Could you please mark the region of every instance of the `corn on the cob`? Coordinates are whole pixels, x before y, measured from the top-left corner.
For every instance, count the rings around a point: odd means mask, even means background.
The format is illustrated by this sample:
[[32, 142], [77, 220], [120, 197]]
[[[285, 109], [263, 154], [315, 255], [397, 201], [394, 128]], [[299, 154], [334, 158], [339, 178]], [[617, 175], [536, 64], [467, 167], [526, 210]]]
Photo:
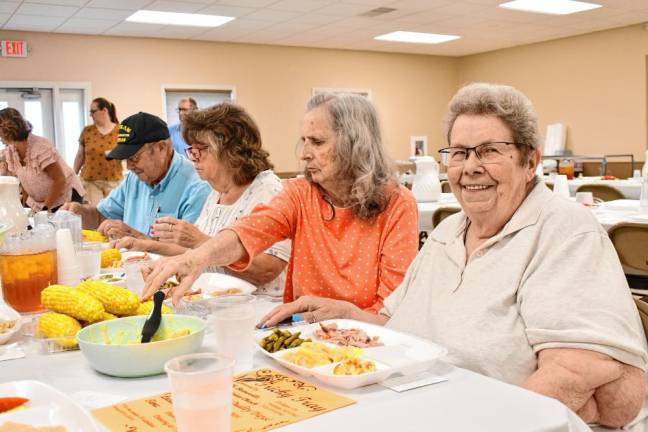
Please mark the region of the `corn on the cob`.
[[135, 313], [140, 303], [138, 296], [134, 293], [124, 288], [118, 286], [96, 281], [87, 281], [79, 283], [77, 289], [92, 296], [101, 302], [105, 310], [111, 314], [120, 315], [129, 315]]
[[[154, 304], [152, 300], [150, 300], [140, 304], [135, 314], [136, 315], [149, 315], [152, 309]], [[167, 305], [163, 304], [162, 307], [162, 314], [172, 314], [172, 311]]]
[[104, 308], [101, 302], [95, 298], [77, 289], [62, 285], [50, 285], [41, 292], [41, 302], [43, 306], [53, 311], [68, 315], [79, 320], [90, 322], [96, 322], [101, 318], [104, 312]]
[[93, 241], [98, 242], [107, 242], [108, 240], [104, 235], [97, 231], [93, 230], [84, 230], [86, 229], [82, 230], [82, 235], [83, 241], [89, 242]]
[[115, 315], [107, 312], [104, 312], [99, 320], [92, 322], [83, 323], [84, 327], [87, 325], [93, 324], [97, 322], [101, 322], [111, 320], [119, 318]]
[[79, 322], [70, 316], [54, 312], [44, 313], [39, 319], [38, 324], [38, 329], [41, 334], [48, 338], [57, 338], [56, 343], [62, 347], [67, 348], [71, 348], [76, 347], [77, 343], [75, 337], [81, 326]]
[[118, 266], [121, 260], [121, 254], [118, 249], [106, 249], [101, 252], [101, 268], [105, 268]]

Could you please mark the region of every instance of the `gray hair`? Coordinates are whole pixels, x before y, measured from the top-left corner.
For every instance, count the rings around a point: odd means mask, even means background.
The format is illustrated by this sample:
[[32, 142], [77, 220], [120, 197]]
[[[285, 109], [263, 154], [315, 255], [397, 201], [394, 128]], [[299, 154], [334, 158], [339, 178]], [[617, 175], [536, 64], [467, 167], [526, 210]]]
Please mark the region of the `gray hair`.
[[510, 128], [515, 143], [522, 144], [519, 148], [522, 154], [521, 163], [524, 165], [539, 146], [539, 139], [537, 115], [529, 99], [523, 94], [514, 88], [509, 86], [486, 83], [472, 83], [461, 88], [450, 101], [446, 121], [446, 136], [449, 144], [452, 130], [455, 121], [461, 114], [478, 115], [492, 115], [502, 120]]
[[340, 180], [349, 190], [348, 203], [357, 217], [367, 219], [375, 217], [387, 208], [390, 198], [387, 187], [390, 183], [397, 184], [392, 162], [388, 157], [383, 146], [377, 113], [371, 102], [359, 95], [347, 93], [321, 93], [312, 97], [307, 104], [307, 112], [322, 106], [326, 108], [331, 120], [331, 126], [337, 137], [337, 144], [334, 155]]

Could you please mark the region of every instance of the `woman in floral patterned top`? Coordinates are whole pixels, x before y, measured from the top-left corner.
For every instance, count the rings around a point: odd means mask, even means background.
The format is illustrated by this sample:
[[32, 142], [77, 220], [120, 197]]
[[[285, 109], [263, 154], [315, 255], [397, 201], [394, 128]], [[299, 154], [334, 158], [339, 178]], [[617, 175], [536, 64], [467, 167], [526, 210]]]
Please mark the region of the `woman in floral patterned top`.
[[64, 203], [68, 201], [81, 202], [85, 191], [78, 178], [64, 161], [51, 142], [44, 138], [31, 133], [32, 128], [30, 123], [23, 118], [20, 112], [12, 108], [0, 109], [0, 138], [7, 146], [5, 153], [9, 173], [19, 179], [23, 193], [23, 203], [30, 207], [35, 211], [46, 210], [55, 211]]
[[82, 182], [87, 192], [86, 198], [90, 204], [95, 205], [106, 196], [118, 185], [122, 178], [122, 163], [118, 160], [106, 161], [105, 154], [113, 149], [116, 145], [118, 133], [118, 121], [114, 104], [103, 98], [97, 98], [92, 101], [90, 111], [94, 124], [84, 128], [79, 139], [79, 147], [74, 164], [74, 172], [78, 174], [80, 170]]

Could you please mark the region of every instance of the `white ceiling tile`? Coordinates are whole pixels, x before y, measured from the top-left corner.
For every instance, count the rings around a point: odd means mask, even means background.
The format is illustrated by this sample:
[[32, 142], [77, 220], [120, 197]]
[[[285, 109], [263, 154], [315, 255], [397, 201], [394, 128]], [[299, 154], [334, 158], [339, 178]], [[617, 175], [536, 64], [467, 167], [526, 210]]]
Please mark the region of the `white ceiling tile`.
[[246, 18], [257, 20], [266, 20], [275, 22], [279, 22], [289, 20], [296, 17], [300, 15], [298, 12], [292, 12], [280, 11], [268, 9], [261, 9], [246, 16]]
[[146, 9], [149, 10], [169, 12], [190, 13], [194, 13], [205, 6], [204, 4], [183, 2], [177, 1], [162, 0], [158, 0], [146, 6]]
[[207, 6], [197, 11], [202, 14], [208, 14], [224, 16], [237, 17], [241, 17], [247, 15], [256, 11], [256, 8], [243, 7], [224, 5], [210, 5], [212, 6]]
[[222, 0], [218, 2], [221, 3], [232, 6], [259, 8], [265, 7], [277, 1], [278, 0]]
[[302, 22], [311, 24], [316, 25], [321, 25], [330, 24], [338, 21], [343, 18], [327, 15], [322, 15], [315, 13], [309, 13], [311, 14], [300, 15], [297, 19]]
[[198, 27], [176, 26], [167, 26], [162, 29], [156, 32], [156, 37], [175, 39], [187, 39], [198, 36], [206, 32], [208, 30], [204, 27]]
[[364, 5], [346, 4], [341, 3], [337, 3], [317, 10], [317, 14], [345, 17], [352, 17], [357, 16], [363, 13], [367, 12], [373, 8]]
[[120, 23], [120, 20], [108, 20], [86, 19], [72, 17], [66, 21], [59, 27], [57, 28], [57, 32], [64, 30], [68, 30], [77, 32], [81, 32], [82, 29], [86, 29], [94, 34], [103, 32]]
[[73, 15], [78, 9], [77, 7], [71, 6], [45, 5], [29, 3], [24, 3], [16, 10], [15, 14], [60, 17], [68, 17]]
[[88, 0], [25, 0], [24, 3], [30, 3], [47, 4], [56, 5], [71, 6], [75, 6], [79, 7], [84, 5]]
[[147, 24], [128, 22], [122, 22], [103, 33], [108, 35], [129, 36], [156, 37], [157, 32], [161, 31], [166, 26], [154, 24]]
[[76, 18], [101, 19], [110, 19], [123, 20], [132, 15], [133, 11], [125, 10], [110, 9], [100, 8], [92, 8], [86, 7], [79, 10], [74, 16]]
[[5, 1], [0, 1], [0, 13], [7, 14], [11, 14], [17, 9], [20, 4], [19, 2], [11, 1], [3, 2]]
[[332, 0], [281, 0], [268, 6], [269, 9], [278, 10], [288, 11], [293, 12], [310, 12], [322, 8], [336, 2]]
[[64, 17], [51, 17], [31, 15], [26, 15], [14, 14], [5, 24], [2, 28], [10, 30], [19, 30], [48, 31], [52, 31], [66, 20]]
[[150, 0], [92, 0], [85, 6], [90, 7], [113, 9], [138, 10], [153, 2]]

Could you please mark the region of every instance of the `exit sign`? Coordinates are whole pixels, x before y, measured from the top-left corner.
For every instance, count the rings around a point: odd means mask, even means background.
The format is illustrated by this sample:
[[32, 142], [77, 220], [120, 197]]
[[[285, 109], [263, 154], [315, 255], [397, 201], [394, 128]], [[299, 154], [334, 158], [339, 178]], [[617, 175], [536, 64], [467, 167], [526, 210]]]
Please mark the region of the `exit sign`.
[[27, 57], [28, 53], [26, 41], [10, 40], [2, 40], [1, 42], [0, 49], [2, 57]]

